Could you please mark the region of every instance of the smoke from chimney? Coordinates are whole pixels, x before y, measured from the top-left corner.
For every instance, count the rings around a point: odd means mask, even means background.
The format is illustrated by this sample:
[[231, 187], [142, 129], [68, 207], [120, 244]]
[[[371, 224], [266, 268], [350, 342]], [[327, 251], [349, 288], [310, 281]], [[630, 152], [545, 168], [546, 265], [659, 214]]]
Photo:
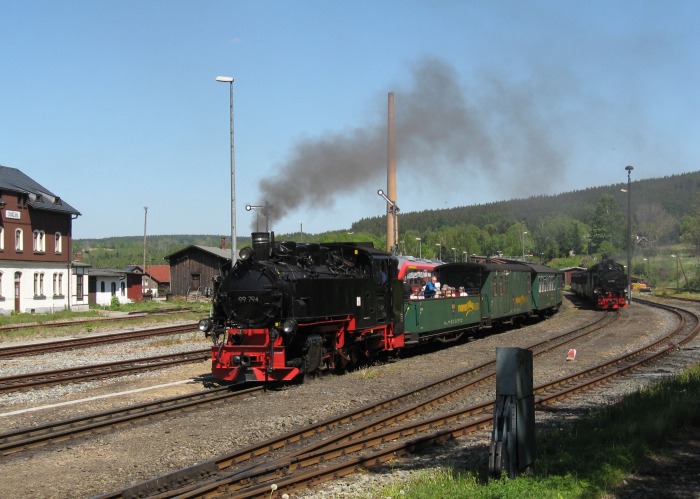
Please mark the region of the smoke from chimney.
[[[498, 197], [505, 198], [514, 194], [526, 197], [528, 183], [544, 184], [555, 182], [563, 155], [549, 142], [545, 96], [524, 88], [507, 86], [494, 77], [479, 85], [469, 100], [458, 83], [456, 70], [437, 58], [424, 59], [412, 69], [412, 85], [409, 89], [396, 91], [396, 132], [397, 170], [400, 177], [411, 175], [415, 178], [432, 177], [433, 181], [445, 181], [445, 189], [455, 189], [454, 174], [464, 179], [465, 205], [469, 203], [468, 176], [487, 173], [503, 194]], [[270, 203], [269, 216], [270, 224], [298, 208], [314, 208], [331, 204], [335, 196], [367, 187], [374, 191], [382, 182], [387, 160], [386, 110], [383, 99], [377, 99], [380, 104], [375, 122], [343, 133], [331, 133], [319, 138], [302, 140], [293, 149], [288, 160], [275, 171], [275, 175], [260, 181], [261, 198]]]

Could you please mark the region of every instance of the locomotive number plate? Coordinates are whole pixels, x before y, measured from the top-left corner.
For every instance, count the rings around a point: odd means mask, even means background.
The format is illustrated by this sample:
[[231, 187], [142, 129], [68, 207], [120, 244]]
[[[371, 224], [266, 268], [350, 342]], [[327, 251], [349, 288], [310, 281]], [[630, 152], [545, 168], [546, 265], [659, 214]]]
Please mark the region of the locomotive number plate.
[[248, 296], [239, 296], [237, 300], [241, 303], [258, 303], [259, 301], [259, 296], [250, 295]]

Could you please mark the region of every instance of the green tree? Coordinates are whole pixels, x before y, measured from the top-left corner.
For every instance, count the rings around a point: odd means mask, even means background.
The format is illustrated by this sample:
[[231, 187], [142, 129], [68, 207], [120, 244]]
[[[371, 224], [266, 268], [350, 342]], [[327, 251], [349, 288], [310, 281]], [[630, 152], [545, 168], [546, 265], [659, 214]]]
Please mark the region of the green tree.
[[691, 213], [682, 219], [680, 239], [696, 258], [700, 258], [700, 196], [695, 204]]
[[625, 217], [619, 209], [614, 197], [609, 194], [603, 194], [598, 202], [591, 225], [590, 236], [591, 252], [605, 252], [609, 254], [614, 254], [620, 247], [625, 247], [626, 237], [626, 230]]

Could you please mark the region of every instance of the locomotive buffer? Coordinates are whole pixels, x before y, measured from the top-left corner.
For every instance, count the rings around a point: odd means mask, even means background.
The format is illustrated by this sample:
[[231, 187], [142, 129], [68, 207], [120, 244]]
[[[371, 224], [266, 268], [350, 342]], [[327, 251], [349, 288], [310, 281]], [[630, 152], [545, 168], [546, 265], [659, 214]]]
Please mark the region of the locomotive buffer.
[[505, 469], [511, 479], [534, 464], [535, 450], [535, 431], [532, 351], [518, 348], [496, 348], [496, 401], [494, 408], [493, 427], [489, 458], [489, 472], [498, 477]]

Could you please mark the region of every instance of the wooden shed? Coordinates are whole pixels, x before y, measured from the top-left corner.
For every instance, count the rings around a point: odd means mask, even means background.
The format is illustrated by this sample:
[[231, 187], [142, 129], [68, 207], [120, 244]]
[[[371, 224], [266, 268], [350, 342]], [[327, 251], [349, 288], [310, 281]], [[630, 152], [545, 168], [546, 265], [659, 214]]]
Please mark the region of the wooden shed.
[[575, 266], [573, 267], [569, 267], [561, 269], [564, 274], [564, 286], [571, 286], [571, 276], [576, 273], [586, 270], [586, 267]]
[[173, 295], [186, 296], [195, 293], [199, 295], [210, 296], [213, 284], [212, 278], [221, 274], [221, 268], [225, 265], [229, 265], [231, 260], [231, 250], [208, 246], [192, 245], [164, 257], [170, 266], [170, 288]]

